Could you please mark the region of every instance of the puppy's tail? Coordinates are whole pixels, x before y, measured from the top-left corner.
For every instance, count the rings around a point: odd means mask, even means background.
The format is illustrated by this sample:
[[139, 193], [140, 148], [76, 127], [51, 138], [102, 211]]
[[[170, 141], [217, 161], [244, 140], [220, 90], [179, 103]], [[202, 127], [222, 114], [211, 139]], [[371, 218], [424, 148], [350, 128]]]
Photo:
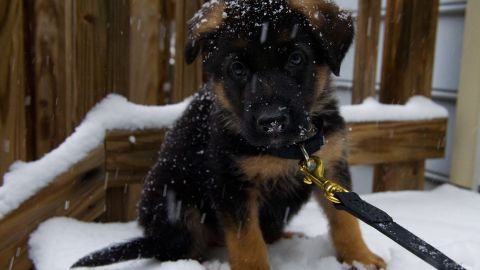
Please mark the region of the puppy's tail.
[[161, 261], [166, 261], [184, 259], [189, 258], [190, 251], [189, 244], [182, 241], [187, 239], [176, 239], [175, 243], [170, 242], [165, 239], [149, 238], [138, 238], [127, 242], [114, 245], [94, 252], [82, 258], [72, 265], [71, 268], [82, 267], [93, 267], [107, 265], [124, 261], [145, 258], [155, 258]]

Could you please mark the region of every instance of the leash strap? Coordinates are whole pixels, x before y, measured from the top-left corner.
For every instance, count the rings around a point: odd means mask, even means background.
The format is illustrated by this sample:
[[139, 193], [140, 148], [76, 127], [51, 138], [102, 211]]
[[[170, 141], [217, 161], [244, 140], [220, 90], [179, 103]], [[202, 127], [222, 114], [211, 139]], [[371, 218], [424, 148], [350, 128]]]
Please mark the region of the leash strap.
[[309, 185], [314, 184], [322, 190], [326, 199], [333, 203], [336, 208], [342, 210], [346, 211], [382, 233], [415, 255], [439, 270], [465, 270], [465, 269], [434, 247], [393, 221], [392, 217], [383, 211], [361, 199], [358, 194], [349, 191], [324, 177], [324, 165], [321, 159], [316, 156], [310, 156], [304, 147], [301, 144], [300, 148], [304, 155], [304, 159], [299, 162], [299, 170], [305, 174], [304, 183]]
[[339, 192], [334, 195], [339, 199], [340, 203], [334, 204], [337, 209], [346, 211], [374, 228], [429, 264], [439, 270], [465, 270], [465, 269], [440, 251], [412, 233], [398, 224], [394, 222], [392, 218], [387, 213], [361, 199], [358, 194], [351, 192]]

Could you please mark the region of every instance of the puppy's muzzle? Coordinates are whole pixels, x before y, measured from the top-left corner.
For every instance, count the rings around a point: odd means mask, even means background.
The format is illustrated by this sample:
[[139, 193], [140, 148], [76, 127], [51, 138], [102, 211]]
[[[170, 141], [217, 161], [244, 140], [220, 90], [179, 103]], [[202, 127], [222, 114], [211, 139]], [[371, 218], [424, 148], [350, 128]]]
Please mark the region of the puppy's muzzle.
[[276, 111], [266, 112], [261, 113], [258, 117], [256, 123], [258, 132], [262, 133], [266, 135], [277, 135], [285, 131], [290, 123], [290, 117], [288, 111], [280, 111]]

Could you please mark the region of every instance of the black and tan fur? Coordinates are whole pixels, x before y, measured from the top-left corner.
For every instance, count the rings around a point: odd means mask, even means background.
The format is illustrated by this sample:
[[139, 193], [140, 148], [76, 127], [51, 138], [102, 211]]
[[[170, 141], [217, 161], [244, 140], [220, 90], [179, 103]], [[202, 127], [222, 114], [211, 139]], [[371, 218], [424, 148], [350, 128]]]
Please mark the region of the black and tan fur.
[[356, 261], [379, 268], [385, 266], [384, 262], [369, 250], [362, 239], [357, 221], [348, 214], [336, 210], [320, 196], [318, 191], [302, 183], [302, 178], [297, 169], [297, 161], [270, 156], [264, 150], [268, 148], [280, 148], [295, 143], [309, 124], [322, 125], [327, 142], [317, 154], [326, 162], [327, 177], [350, 188], [350, 176], [346, 160], [345, 127], [328, 81], [331, 72], [338, 75], [341, 63], [353, 39], [352, 18], [332, 3], [319, 0], [281, 0], [271, 1], [249, 0], [218, 0], [204, 5], [202, 9], [190, 22], [190, 35], [185, 52], [187, 61], [192, 62], [198, 55], [202, 56], [204, 70], [209, 80], [194, 98], [187, 110], [168, 135], [160, 153], [160, 158], [147, 177], [139, 207], [139, 221], [144, 229], [144, 237], [99, 251], [80, 260], [75, 266], [95, 266], [133, 259], [154, 257], [161, 261], [192, 258], [200, 260], [205, 259], [211, 247], [226, 246], [232, 270], [258, 269], [269, 270], [268, 256], [266, 245], [282, 238], [284, 228], [289, 219], [297, 213], [313, 192], [317, 195], [331, 225], [331, 235], [339, 260], [349, 263]]

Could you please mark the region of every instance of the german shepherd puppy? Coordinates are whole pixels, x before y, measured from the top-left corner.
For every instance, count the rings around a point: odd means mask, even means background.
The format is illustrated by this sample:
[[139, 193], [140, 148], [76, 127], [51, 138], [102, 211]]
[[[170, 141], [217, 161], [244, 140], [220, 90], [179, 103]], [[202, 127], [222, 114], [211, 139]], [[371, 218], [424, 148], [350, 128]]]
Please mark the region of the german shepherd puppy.
[[[313, 191], [324, 210], [330, 223], [330, 231], [338, 260], [349, 263], [356, 261], [377, 269], [386, 267], [384, 261], [369, 250], [363, 241], [357, 220], [345, 212], [337, 210], [322, 197], [322, 193], [311, 186], [305, 185], [297, 168], [301, 153], [296, 145], [314, 136], [312, 126], [324, 133], [325, 145], [320, 149], [309, 149], [326, 162], [326, 176], [350, 189], [350, 175], [346, 159], [345, 126], [329, 84], [330, 73], [339, 74], [340, 65], [353, 39], [353, 24], [351, 16], [329, 1], [313, 0], [213, 0], [205, 4], [189, 23], [189, 37], [185, 52], [187, 62], [192, 63], [198, 55], [202, 55], [204, 71], [208, 77], [208, 82], [195, 97], [184, 114], [169, 133], [161, 149], [159, 159], [147, 176], [139, 206], [139, 222], [144, 229], [144, 237], [109, 247], [82, 258], [74, 266], [97, 266], [139, 258], [155, 258], [161, 261], [185, 259], [205, 259], [210, 247], [226, 246], [232, 270], [270, 270], [266, 245], [282, 238], [285, 225], [309, 199]], [[293, 149], [299, 152], [291, 159], [283, 155]]]

